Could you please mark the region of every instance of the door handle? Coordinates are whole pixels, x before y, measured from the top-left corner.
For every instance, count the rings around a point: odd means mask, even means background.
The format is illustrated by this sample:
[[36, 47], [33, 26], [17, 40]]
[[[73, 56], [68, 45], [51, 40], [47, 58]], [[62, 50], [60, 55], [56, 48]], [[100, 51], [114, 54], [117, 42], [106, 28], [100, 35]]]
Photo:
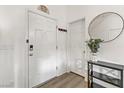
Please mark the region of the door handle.
[[33, 52], [32, 54], [33, 50], [33, 45], [31, 45], [33, 44], [29, 45], [29, 51], [32, 53], [29, 53], [29, 56], [33, 56]]
[[33, 56], [33, 53], [30, 53], [29, 56]]
[[30, 51], [33, 51], [33, 45], [30, 45]]

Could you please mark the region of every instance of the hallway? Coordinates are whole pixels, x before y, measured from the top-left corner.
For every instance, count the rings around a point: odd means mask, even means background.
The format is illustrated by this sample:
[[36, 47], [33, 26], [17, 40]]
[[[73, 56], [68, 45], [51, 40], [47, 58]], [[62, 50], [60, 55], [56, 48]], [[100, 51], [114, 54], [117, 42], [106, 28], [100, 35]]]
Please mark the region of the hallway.
[[80, 76], [73, 73], [66, 73], [62, 75], [49, 81], [40, 87], [41, 88], [86, 88], [86, 82], [85, 82], [83, 77]]

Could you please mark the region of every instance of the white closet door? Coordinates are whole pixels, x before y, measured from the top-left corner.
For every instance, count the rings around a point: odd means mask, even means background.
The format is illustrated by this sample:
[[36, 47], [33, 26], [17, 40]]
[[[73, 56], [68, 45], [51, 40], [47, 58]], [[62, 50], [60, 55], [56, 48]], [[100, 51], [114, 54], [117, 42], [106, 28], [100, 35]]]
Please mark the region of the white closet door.
[[67, 32], [58, 31], [57, 38], [58, 36], [57, 40], [58, 48], [58, 57], [56, 58], [58, 58], [57, 62], [58, 68], [57, 73], [58, 71], [58, 75], [61, 75], [67, 72]]
[[[8, 88], [12, 87], [11, 88], [15, 86], [14, 75], [15, 77], [15, 59], [13, 59], [17, 57], [18, 56], [14, 55], [16, 51], [15, 52], [14, 40], [14, 36], [12, 32], [10, 31], [14, 30], [10, 27], [14, 24], [11, 21], [11, 20], [6, 20], [6, 15], [7, 16], [5, 11], [5, 14], [3, 13], [0, 15], [3, 16], [3, 19], [0, 16], [0, 20], [5, 20], [7, 21], [6, 22], [2, 21], [0, 22], [1, 26], [0, 33], [0, 88]], [[7, 23], [12, 23], [9, 25], [7, 25]], [[4, 25], [5, 23], [6, 25], [2, 27], [2, 25]]]
[[56, 76], [56, 21], [53, 20], [42, 16], [37, 14], [31, 13], [29, 13], [29, 87], [33, 87], [46, 81]]
[[70, 59], [71, 71], [83, 76], [84, 76], [85, 64], [84, 56], [85, 56], [84, 52], [85, 48], [84, 45], [85, 41], [84, 36], [85, 36], [84, 21], [86, 20], [78, 20], [80, 21], [76, 21], [70, 24]]
[[[5, 88], [3, 87], [7, 88], [14, 87], [15, 82], [14, 81], [14, 47], [8, 44], [2, 44], [4, 45], [1, 44], [0, 47], [0, 88]], [[4, 38], [4, 41], [2, 42], [6, 42]], [[0, 44], [1, 43], [2, 43], [1, 41]]]

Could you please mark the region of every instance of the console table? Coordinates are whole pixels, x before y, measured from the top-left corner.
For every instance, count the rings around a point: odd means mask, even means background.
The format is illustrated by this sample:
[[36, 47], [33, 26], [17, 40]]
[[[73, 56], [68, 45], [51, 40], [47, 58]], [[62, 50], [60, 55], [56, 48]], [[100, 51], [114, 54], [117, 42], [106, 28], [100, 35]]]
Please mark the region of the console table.
[[[99, 84], [94, 82], [94, 78], [101, 81], [108, 83], [117, 87], [123, 88], [123, 75], [124, 65], [115, 64], [101, 61], [96, 62], [88, 61], [88, 88], [105, 88], [105, 86]], [[109, 75], [107, 75], [104, 73], [95, 71], [95, 70], [94, 66], [98, 66], [100, 69], [100, 67], [109, 69], [118, 71], [119, 72], [119, 76], [121, 77], [117, 78]]]

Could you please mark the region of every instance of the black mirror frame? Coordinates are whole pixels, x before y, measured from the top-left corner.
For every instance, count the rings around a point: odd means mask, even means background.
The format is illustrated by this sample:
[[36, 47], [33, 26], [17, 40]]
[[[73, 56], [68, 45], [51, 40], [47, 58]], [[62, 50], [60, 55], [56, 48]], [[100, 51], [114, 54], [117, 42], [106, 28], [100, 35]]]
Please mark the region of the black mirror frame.
[[120, 33], [114, 38], [110, 40], [101, 42], [104, 43], [106, 43], [114, 40], [119, 37], [122, 33], [124, 29], [124, 21], [123, 17], [119, 14], [114, 12], [106, 12], [102, 13], [98, 15], [94, 18], [93, 19], [90, 23], [88, 27], [88, 33], [91, 39], [91, 36], [89, 30], [90, 27], [94, 20], [95, 20], [100, 16], [104, 14], [111, 13], [118, 15], [122, 20], [123, 24], [123, 26]]

